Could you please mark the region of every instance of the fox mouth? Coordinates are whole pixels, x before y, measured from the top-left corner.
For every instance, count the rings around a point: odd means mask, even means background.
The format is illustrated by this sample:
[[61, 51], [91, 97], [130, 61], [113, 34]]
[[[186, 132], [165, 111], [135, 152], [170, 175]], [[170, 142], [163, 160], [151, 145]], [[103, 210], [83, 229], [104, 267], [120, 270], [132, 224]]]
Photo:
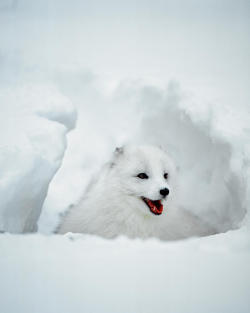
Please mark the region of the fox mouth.
[[161, 215], [163, 211], [163, 206], [160, 200], [151, 200], [147, 198], [143, 197], [142, 198], [142, 199], [146, 204], [149, 208], [152, 213], [156, 215]]

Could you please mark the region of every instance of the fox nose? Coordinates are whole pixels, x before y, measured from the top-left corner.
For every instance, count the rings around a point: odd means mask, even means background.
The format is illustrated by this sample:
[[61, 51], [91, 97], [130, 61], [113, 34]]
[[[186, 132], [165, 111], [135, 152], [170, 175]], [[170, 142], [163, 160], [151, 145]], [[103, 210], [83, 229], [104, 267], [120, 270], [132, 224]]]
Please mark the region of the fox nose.
[[164, 197], [166, 197], [169, 193], [169, 189], [167, 188], [162, 189], [160, 190], [160, 194]]

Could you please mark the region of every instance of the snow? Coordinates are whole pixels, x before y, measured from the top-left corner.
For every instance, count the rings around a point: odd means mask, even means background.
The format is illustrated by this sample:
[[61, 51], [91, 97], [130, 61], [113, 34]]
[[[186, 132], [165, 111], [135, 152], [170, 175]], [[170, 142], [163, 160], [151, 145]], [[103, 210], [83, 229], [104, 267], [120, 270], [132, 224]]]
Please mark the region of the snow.
[[1, 143], [0, 148], [0, 165], [1, 169], [0, 192], [0, 230], [17, 233], [35, 231], [37, 228], [37, 222], [40, 215], [43, 204], [46, 197], [49, 184], [54, 175], [60, 166], [66, 147], [66, 134], [74, 125], [76, 114], [72, 105], [68, 99], [63, 96], [54, 88], [48, 86], [30, 85], [19, 87], [12, 86], [0, 89], [0, 100], [1, 104], [4, 108], [1, 113], [0, 120], [1, 129], [0, 136]]
[[[95, 87], [95, 96], [91, 92], [86, 95], [84, 91], [78, 95], [84, 103], [92, 103], [91, 107], [78, 105], [78, 126], [69, 136], [69, 147], [65, 157], [63, 166], [52, 183], [50, 191], [45, 203], [44, 210], [40, 220], [40, 231], [49, 233], [55, 229], [59, 220], [58, 215], [71, 205], [77, 202], [89, 179], [105, 161], [109, 159], [116, 146], [120, 146], [126, 143], [150, 143], [163, 146], [176, 162], [179, 169], [179, 204], [211, 223], [221, 232], [231, 229], [237, 228], [245, 215], [247, 206], [246, 202], [248, 181], [246, 158], [249, 148], [247, 139], [248, 133], [244, 130], [248, 128], [249, 112], [242, 111], [242, 117], [234, 108], [221, 106], [210, 107], [204, 103], [201, 112], [200, 103], [196, 102], [182, 91], [177, 83], [170, 82], [166, 88], [158, 87], [143, 81], [137, 81], [121, 83], [113, 90], [107, 94], [98, 89], [97, 82], [92, 79], [90, 89]], [[67, 94], [70, 98], [74, 97], [74, 93], [69, 90]], [[84, 144], [79, 146], [80, 141], [88, 143], [87, 150]], [[63, 200], [58, 200], [63, 191], [65, 196]], [[197, 189], [194, 202], [193, 189]], [[102, 112], [101, 116], [96, 116], [96, 112]], [[70, 186], [65, 188], [65, 180]], [[102, 109], [105, 102], [105, 111]]]
[[1, 240], [0, 245], [1, 253], [6, 256], [0, 259], [1, 275], [0, 287], [1, 299], [1, 309], [5, 312], [102, 312], [159, 312], [184, 313], [203, 312], [207, 313], [214, 312], [245, 313], [249, 311], [250, 263], [250, 240], [246, 240], [245, 231], [243, 228], [240, 232], [232, 232], [211, 238], [194, 239], [176, 243], [165, 243], [154, 240], [143, 241], [137, 240], [132, 241], [125, 238], [110, 241], [90, 236], [68, 234], [64, 236], [55, 235], [51, 237], [40, 235], [27, 235], [23, 238], [15, 235], [5, 235]]
[[[0, 234], [0, 295], [1, 309], [4, 313], [25, 312], [39, 313], [50, 312], [186, 312], [236, 312], [244, 313], [249, 311], [250, 192], [249, 65], [249, 4], [245, 1], [212, 1], [208, 3], [196, 1], [115, 1], [74, 1], [74, 5], [66, 1], [20, 1], [2, 0], [0, 6], [0, 107], [0, 230], [12, 233], [35, 232], [38, 226], [39, 234]], [[145, 241], [122, 238], [111, 240], [79, 234], [52, 235], [62, 215], [69, 206], [77, 202], [89, 181], [117, 147], [126, 143], [149, 143], [161, 145], [172, 155], [178, 167], [179, 181], [178, 196], [180, 205], [204, 218], [218, 229], [219, 234], [205, 238], [196, 238], [175, 242], [161, 242], [155, 239]]]

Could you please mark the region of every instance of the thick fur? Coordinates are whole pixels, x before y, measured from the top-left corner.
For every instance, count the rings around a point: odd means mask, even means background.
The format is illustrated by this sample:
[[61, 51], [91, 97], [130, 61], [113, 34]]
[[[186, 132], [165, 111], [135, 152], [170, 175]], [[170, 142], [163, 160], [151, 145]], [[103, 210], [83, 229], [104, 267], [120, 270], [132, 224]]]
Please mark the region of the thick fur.
[[[72, 232], [94, 234], [109, 238], [113, 238], [119, 235], [125, 235], [131, 238], [141, 237], [139, 238], [157, 237], [164, 240], [173, 240], [193, 236], [198, 236], [207, 234], [207, 230], [201, 222], [195, 217], [181, 209], [176, 205], [177, 175], [175, 167], [168, 155], [160, 148], [153, 146], [124, 146], [126, 147], [117, 149], [111, 162], [105, 165], [101, 170], [96, 181], [91, 184], [79, 204], [69, 210], [68, 214], [64, 218], [57, 232], [61, 233]], [[143, 196], [152, 200], [160, 200], [164, 206], [162, 215], [154, 215], [142, 199]], [[160, 189], [169, 188], [169, 194], [165, 199], [160, 193]], [[146, 173], [149, 179], [140, 179], [137, 175], [140, 173]], [[168, 173], [168, 179], [164, 178], [164, 173]]]

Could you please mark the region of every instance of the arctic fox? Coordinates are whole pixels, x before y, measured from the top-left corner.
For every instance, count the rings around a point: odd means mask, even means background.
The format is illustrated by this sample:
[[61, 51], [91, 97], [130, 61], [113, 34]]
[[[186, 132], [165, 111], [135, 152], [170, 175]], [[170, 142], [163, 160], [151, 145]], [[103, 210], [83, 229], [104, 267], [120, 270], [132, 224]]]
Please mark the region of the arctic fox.
[[161, 148], [154, 146], [137, 146], [129, 145], [122, 148], [117, 148], [113, 155], [113, 159], [103, 167], [99, 173], [96, 181], [91, 184], [79, 204], [69, 210], [68, 214], [64, 218], [58, 230], [59, 233], [73, 232], [99, 235], [108, 238], [113, 238], [119, 235], [124, 235], [132, 238], [141, 237], [139, 238], [157, 237], [164, 240], [173, 240], [193, 236], [205, 235], [206, 231], [199, 219], [187, 212], [180, 209], [176, 203], [177, 177], [175, 166], [171, 159]]

